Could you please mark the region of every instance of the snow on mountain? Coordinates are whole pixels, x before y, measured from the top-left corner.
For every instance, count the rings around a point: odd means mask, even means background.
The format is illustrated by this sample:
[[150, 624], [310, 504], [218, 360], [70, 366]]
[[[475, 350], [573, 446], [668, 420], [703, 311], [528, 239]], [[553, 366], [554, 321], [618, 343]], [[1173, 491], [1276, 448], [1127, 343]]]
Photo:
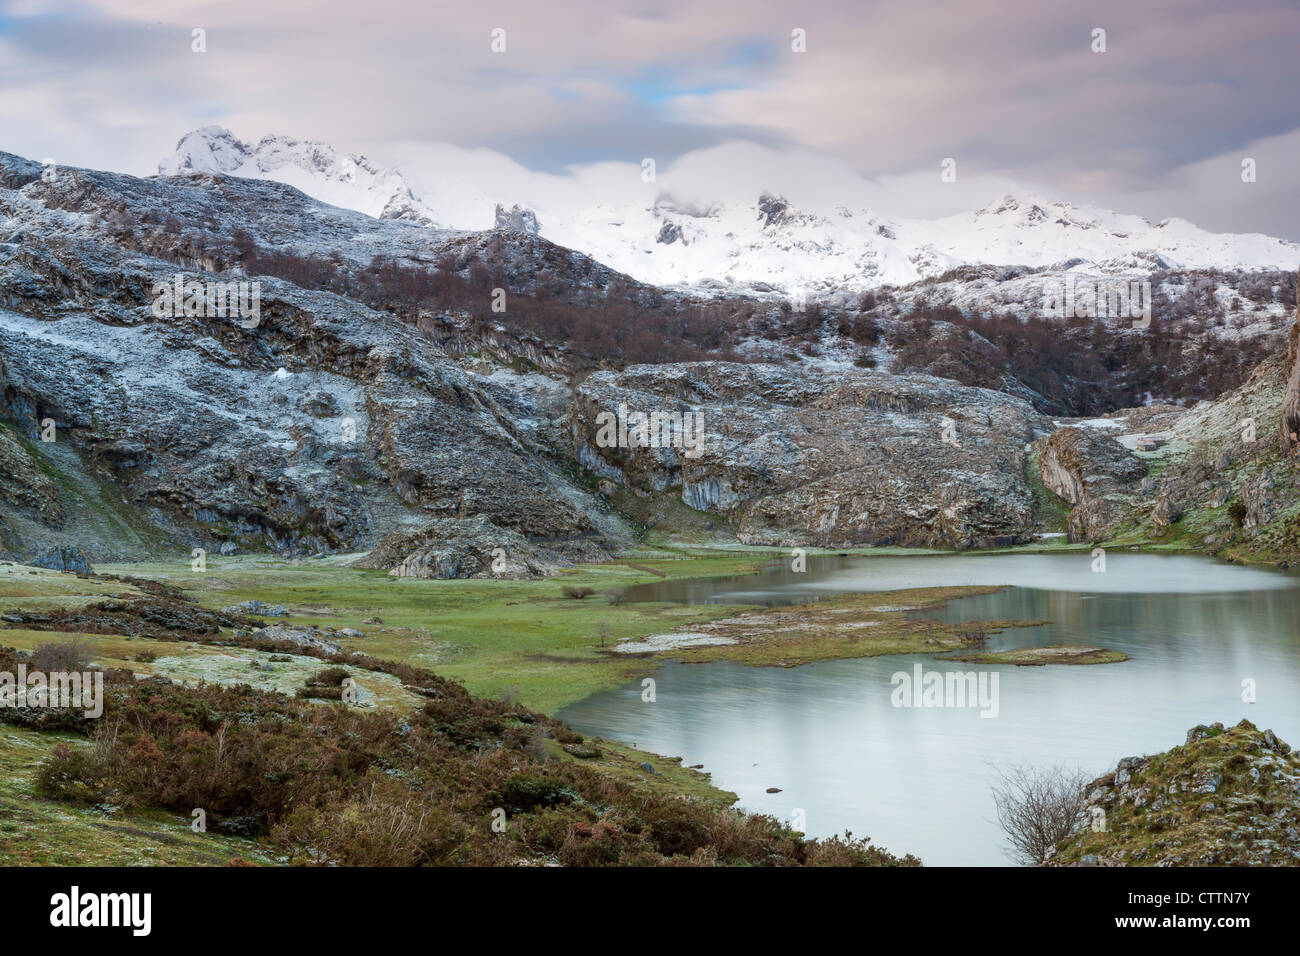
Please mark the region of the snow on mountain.
[[159, 175], [172, 176], [204, 173], [284, 182], [321, 201], [383, 219], [402, 219], [428, 225], [437, 225], [398, 172], [375, 166], [362, 156], [340, 154], [328, 144], [273, 135], [264, 136], [254, 147], [244, 143], [223, 127], [209, 126], [190, 132], [180, 140], [174, 154], [159, 162]]
[[942, 256], [968, 264], [1025, 265], [1043, 267], [1078, 260], [1103, 274], [1128, 274], [1163, 269], [1293, 269], [1300, 257], [1300, 245], [1259, 234], [1213, 234], [1181, 219], [1168, 219], [1154, 225], [1141, 217], [1088, 206], [1007, 195], [981, 209], [932, 221], [914, 221], [900, 227], [900, 238], [914, 252], [929, 247]]
[[354, 155], [342, 155], [326, 144], [270, 135], [251, 147], [223, 128], [206, 127], [187, 134], [159, 168], [160, 175], [211, 173], [283, 181], [322, 201], [382, 218], [396, 218], [454, 229], [526, 228], [647, 283], [702, 292], [801, 293], [814, 297], [913, 282], [965, 265], [1016, 265], [1106, 275], [1139, 275], [1162, 269], [1293, 269], [1300, 258], [1300, 245], [1261, 234], [1214, 234], [1178, 218], [1153, 224], [1140, 216], [1024, 195], [1006, 195], [981, 209], [932, 220], [885, 217], [870, 208], [880, 189], [847, 171], [826, 167], [795, 175], [753, 144], [730, 144], [690, 154], [647, 183], [638, 164], [604, 163], [572, 168], [563, 176], [534, 173], [497, 153], [440, 145], [400, 148], [405, 174]]

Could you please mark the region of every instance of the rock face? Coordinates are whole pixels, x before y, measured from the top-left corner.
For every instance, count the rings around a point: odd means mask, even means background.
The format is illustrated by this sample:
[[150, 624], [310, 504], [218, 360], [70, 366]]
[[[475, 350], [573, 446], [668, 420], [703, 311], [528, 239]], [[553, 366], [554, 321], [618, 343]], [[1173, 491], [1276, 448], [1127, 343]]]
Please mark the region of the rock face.
[[[786, 546], [804, 544], [823, 546], [899, 544], [965, 548], [1024, 540], [1034, 524], [1032, 494], [1024, 475], [1024, 448], [1047, 423], [1024, 400], [927, 376], [900, 377], [866, 370], [830, 371], [714, 362], [632, 367], [620, 372], [595, 372], [578, 389], [571, 420], [577, 460], [595, 479], [611, 481], [641, 496], [671, 492], [692, 508], [726, 517], [744, 543]], [[637, 414], [659, 413], [655, 428], [637, 446]], [[690, 418], [703, 424], [703, 438], [697, 448], [688, 447]], [[674, 443], [675, 414], [682, 415], [683, 438]], [[610, 415], [625, 425], [610, 436]]]
[[8, 429], [0, 425], [0, 475], [5, 476], [0, 483], [0, 502], [12, 509], [23, 511], [44, 524], [57, 527], [66, 519], [58, 487], [48, 479], [22, 444]]
[[1035, 442], [1031, 449], [1037, 457], [1041, 480], [1048, 489], [1073, 506], [1068, 521], [1068, 537], [1071, 542], [1090, 542], [1104, 539], [1122, 515], [1121, 505], [1134, 485], [1146, 474], [1147, 466], [1110, 436], [1095, 428], [1064, 427]]
[[31, 562], [33, 566], [58, 571], [77, 574], [93, 574], [93, 569], [89, 561], [79, 548], [64, 547], [52, 549], [41, 555]]
[[436, 579], [483, 577], [523, 578], [555, 574], [563, 567], [571, 566], [575, 559], [599, 560], [602, 552], [594, 543], [557, 542], [558, 551], [530, 541], [520, 534], [499, 527], [482, 517], [467, 520], [437, 519], [416, 530], [399, 530], [389, 535], [367, 556], [354, 564], [358, 567], [388, 570], [391, 576]]
[[1288, 376], [1282, 410], [1280, 429], [1285, 445], [1294, 450], [1300, 443], [1300, 297], [1298, 297], [1296, 324], [1291, 328], [1287, 358]]
[[[397, 221], [383, 221], [314, 202], [284, 184], [208, 176], [150, 180], [68, 168], [46, 183], [32, 163], [0, 153], [0, 213], [23, 241], [0, 244], [0, 527], [0, 549], [23, 557], [59, 545], [81, 546], [94, 560], [174, 549], [269, 548], [296, 553], [367, 549], [394, 528], [422, 526], [432, 518], [485, 518], [506, 530], [551, 541], [621, 541], [625, 526], [566, 474], [568, 463], [556, 451], [548, 400], [532, 400], [529, 376], [484, 377], [467, 370], [419, 329], [342, 295], [310, 290], [280, 279], [258, 277], [260, 312], [251, 323], [202, 308], [157, 315], [155, 283], [248, 280], [228, 268], [190, 225], [215, 238], [245, 232], [258, 247], [333, 256], [342, 269], [364, 266], [379, 249], [401, 261], [427, 260], [431, 244], [453, 242], [469, 257], [476, 239]], [[46, 419], [53, 423], [53, 443], [37, 440]]]
[[1141, 481], [1142, 494], [1131, 497], [1124, 522], [1165, 541], [1185, 535], [1188, 546], [1203, 548], [1215, 554], [1289, 566], [1300, 560], [1300, 523], [1296, 520], [1295, 505], [1300, 499], [1300, 457], [1284, 436], [1283, 417], [1288, 381], [1294, 370], [1283, 350], [1260, 361], [1245, 384], [1211, 402], [1202, 403], [1186, 411], [1167, 431], [1169, 442], [1158, 453], [1164, 467]]
[[1199, 725], [1188, 732], [1185, 744], [1160, 755], [1123, 758], [1114, 771], [1088, 784], [1087, 800], [1094, 823], [1081, 834], [1063, 843], [1046, 863], [1056, 866], [1247, 866], [1294, 866], [1300, 863], [1300, 756], [1270, 730], [1261, 731], [1244, 719], [1226, 731], [1223, 724]]

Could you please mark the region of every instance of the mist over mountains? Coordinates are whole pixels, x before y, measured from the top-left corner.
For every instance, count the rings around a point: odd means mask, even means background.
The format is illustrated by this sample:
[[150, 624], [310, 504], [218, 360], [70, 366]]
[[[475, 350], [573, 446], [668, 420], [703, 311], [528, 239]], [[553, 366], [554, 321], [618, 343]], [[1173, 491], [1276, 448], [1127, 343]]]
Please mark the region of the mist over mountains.
[[[1023, 194], [998, 196], [980, 209], [932, 220], [888, 216], [876, 211], [887, 199], [882, 188], [826, 160], [816, 164], [750, 144], [735, 143], [691, 153], [662, 170], [649, 161], [573, 167], [567, 177], [533, 173], [495, 153], [443, 146], [412, 149], [397, 170], [316, 142], [269, 134], [253, 145], [220, 127], [204, 127], [182, 136], [174, 154], [159, 162], [160, 175], [213, 174], [275, 180], [293, 185], [319, 200], [375, 216], [465, 231], [511, 226], [510, 211], [518, 206], [541, 236], [643, 282], [704, 295], [729, 293], [833, 298], [935, 278], [964, 266], [1002, 265], [1099, 276], [1145, 275], [1159, 270], [1286, 271], [1300, 261], [1300, 244], [1258, 234], [1211, 233], [1176, 217], [1153, 223], [1134, 215]], [[936, 168], [935, 189], [945, 187]]]

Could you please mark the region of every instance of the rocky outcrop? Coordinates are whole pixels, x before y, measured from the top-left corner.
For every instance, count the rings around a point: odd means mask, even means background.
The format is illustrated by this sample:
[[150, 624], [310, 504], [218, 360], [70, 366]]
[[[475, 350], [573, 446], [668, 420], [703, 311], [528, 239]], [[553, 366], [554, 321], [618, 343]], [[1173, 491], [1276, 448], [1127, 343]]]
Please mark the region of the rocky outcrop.
[[1084, 832], [1062, 843], [1046, 863], [1055, 866], [1293, 866], [1300, 864], [1300, 756], [1270, 730], [1261, 731], [1244, 719], [1226, 731], [1223, 724], [1199, 725], [1188, 732], [1185, 743], [1160, 755], [1122, 758], [1114, 771], [1088, 784], [1089, 826]]
[[607, 556], [593, 541], [585, 545], [568, 542], [558, 543], [558, 550], [533, 542], [518, 533], [498, 527], [481, 517], [469, 520], [437, 519], [417, 529], [404, 529], [392, 533], [364, 558], [354, 563], [356, 567], [387, 570], [391, 576], [437, 579], [483, 577], [522, 578], [552, 575], [573, 564], [575, 559], [599, 560]]
[[0, 425], [0, 504], [28, 512], [32, 517], [49, 526], [56, 527], [63, 523], [65, 516], [59, 489], [41, 470], [36, 460], [31, 457], [21, 443], [8, 429]]
[[1260, 361], [1245, 384], [1211, 402], [1203, 402], [1185, 412], [1166, 433], [1169, 441], [1158, 453], [1163, 468], [1141, 481], [1141, 493], [1130, 500], [1124, 522], [1164, 542], [1184, 537], [1187, 545], [1230, 557], [1289, 566], [1300, 559], [1300, 522], [1296, 521], [1295, 505], [1300, 499], [1300, 459], [1283, 436], [1282, 417], [1291, 365], [1284, 351]]
[[[793, 369], [771, 365], [707, 362], [665, 366], [633, 366], [622, 372], [595, 372], [578, 389], [571, 420], [577, 460], [594, 479], [611, 481], [637, 495], [672, 494], [692, 508], [725, 517], [743, 543], [834, 546], [900, 544], [966, 548], [1025, 540], [1034, 525], [1032, 493], [1024, 477], [1024, 448], [1047, 423], [1026, 402], [1003, 394], [926, 376], [901, 377], [865, 370]], [[658, 415], [637, 439], [641, 414]], [[691, 423], [702, 423], [702, 437], [695, 448]]]
[[259, 642], [266, 642], [277, 649], [288, 646], [300, 649], [320, 651], [329, 654], [339, 653], [342, 648], [336, 639], [341, 633], [333, 630], [310, 627], [297, 627], [281, 624], [251, 628], [246, 633]]
[[79, 548], [59, 547], [50, 550], [42, 554], [31, 562], [32, 566], [63, 572], [88, 575], [93, 573], [93, 568], [85, 555]]
[[1297, 320], [1290, 333], [1287, 360], [1288, 377], [1283, 402], [1280, 428], [1284, 443], [1288, 448], [1295, 449], [1300, 443], [1300, 286], [1298, 286]]
[[512, 232], [518, 232], [534, 236], [540, 235], [540, 228], [538, 218], [533, 210], [515, 205], [508, 210], [498, 203], [495, 207], [494, 224], [494, 229]]
[[1137, 482], [1146, 474], [1147, 466], [1111, 436], [1095, 428], [1079, 427], [1063, 427], [1034, 443], [1032, 451], [1036, 458], [1042, 482], [1052, 492], [1074, 507], [1068, 518], [1067, 534], [1071, 542], [1090, 542], [1104, 539], [1122, 516], [1122, 505]]

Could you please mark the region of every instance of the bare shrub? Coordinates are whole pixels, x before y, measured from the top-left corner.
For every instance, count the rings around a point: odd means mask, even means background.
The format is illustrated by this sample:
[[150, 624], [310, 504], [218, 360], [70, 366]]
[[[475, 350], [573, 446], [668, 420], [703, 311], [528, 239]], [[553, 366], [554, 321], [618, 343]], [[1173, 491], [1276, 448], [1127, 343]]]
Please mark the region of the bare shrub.
[[595, 593], [595, 589], [590, 587], [565, 586], [561, 589], [565, 597], [573, 599], [583, 599]]
[[34, 649], [28, 664], [32, 669], [47, 673], [83, 671], [87, 669], [93, 657], [91, 643], [82, 638], [74, 637], [66, 640], [41, 644]]
[[999, 780], [992, 788], [999, 824], [1005, 835], [1012, 859], [1024, 866], [1040, 866], [1048, 851], [1083, 827], [1086, 820], [1085, 788], [1089, 778], [1087, 774], [1061, 765], [1043, 768], [1014, 764], [1006, 770], [998, 769]]

